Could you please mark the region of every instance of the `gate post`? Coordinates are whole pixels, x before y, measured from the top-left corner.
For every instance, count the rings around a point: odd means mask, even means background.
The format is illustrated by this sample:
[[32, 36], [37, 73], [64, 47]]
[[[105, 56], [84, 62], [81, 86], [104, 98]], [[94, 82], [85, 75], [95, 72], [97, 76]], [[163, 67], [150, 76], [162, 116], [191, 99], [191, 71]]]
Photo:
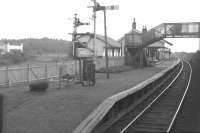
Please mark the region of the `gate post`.
[[80, 79], [80, 83], [82, 83], [82, 67], [81, 58], [79, 58], [79, 73]]
[[6, 66], [6, 68], [5, 78], [6, 82], [6, 86], [9, 87], [9, 75], [8, 66]]
[[5, 120], [4, 118], [5, 116], [4, 112], [5, 114], [4, 109], [4, 105], [3, 107], [4, 103], [4, 98], [2, 94], [0, 94], [0, 133], [6, 132], [5, 131], [4, 127], [5, 129], [4, 123], [5, 123], [4, 119]]
[[31, 65], [27, 64], [27, 82], [29, 85], [29, 80], [30, 82], [29, 77], [30, 69], [29, 71], [30, 67], [30, 66]]
[[143, 49], [142, 48], [138, 51], [140, 51], [139, 57], [140, 55], [140, 59], [139, 64], [140, 62], [139, 66], [142, 67], [143, 65], [144, 60], [143, 55]]
[[59, 74], [58, 81], [59, 79], [58, 83], [59, 81], [59, 85], [58, 89], [61, 89], [62, 85], [62, 73], [63, 75], [62, 65], [60, 65], [59, 68]]
[[47, 64], [45, 64], [45, 79], [47, 80], [48, 79], [48, 75]]

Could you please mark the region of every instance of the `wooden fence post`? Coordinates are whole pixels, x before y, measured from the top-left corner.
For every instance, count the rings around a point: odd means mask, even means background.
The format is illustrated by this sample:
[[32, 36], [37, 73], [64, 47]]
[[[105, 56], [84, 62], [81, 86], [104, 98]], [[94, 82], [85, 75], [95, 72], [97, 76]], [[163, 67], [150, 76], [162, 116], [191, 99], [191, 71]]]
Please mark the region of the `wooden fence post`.
[[58, 77], [59, 81], [59, 85], [58, 89], [61, 89], [62, 79], [62, 66], [59, 66], [59, 79]]
[[5, 131], [5, 124], [4, 126], [5, 122], [5, 117], [4, 104], [4, 99], [3, 94], [0, 94], [0, 133], [6, 132]]
[[47, 64], [45, 64], [45, 78], [47, 81], [48, 77], [48, 71]]
[[31, 65], [27, 64], [27, 81], [28, 85], [30, 81], [29, 79], [29, 75], [30, 71], [29, 68], [30, 70], [30, 66]]
[[79, 73], [80, 83], [82, 83], [82, 69], [81, 71], [82, 68], [82, 64], [81, 66], [82, 62], [81, 64], [81, 58], [79, 58]]
[[79, 60], [75, 59], [75, 74], [77, 78], [78, 76], [78, 67], [79, 63], [78, 65], [78, 61]]
[[58, 76], [58, 62], [56, 60], [56, 74], [55, 74], [57, 78]]
[[6, 72], [5, 76], [6, 80], [5, 78], [6, 82], [6, 86], [9, 87], [9, 75], [8, 66], [6, 66]]

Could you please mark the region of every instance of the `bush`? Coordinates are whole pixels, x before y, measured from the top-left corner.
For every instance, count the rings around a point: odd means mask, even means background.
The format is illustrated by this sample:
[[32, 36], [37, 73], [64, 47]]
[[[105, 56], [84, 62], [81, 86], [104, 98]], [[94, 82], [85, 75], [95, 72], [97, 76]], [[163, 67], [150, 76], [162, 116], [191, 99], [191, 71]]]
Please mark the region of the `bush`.
[[[113, 67], [109, 67], [108, 69], [110, 74], [111, 73], [118, 73], [127, 71], [132, 70], [132, 68], [128, 66], [115, 66]], [[106, 73], [106, 68], [101, 68], [98, 70], [95, 71], [98, 73]]]
[[48, 82], [46, 81], [36, 81], [38, 82], [34, 82], [29, 85], [30, 91], [43, 92], [47, 90], [48, 86]]
[[3, 54], [5, 55], [0, 55], [0, 65], [9, 65], [18, 64], [23, 62], [34, 58], [34, 57], [28, 54], [24, 53], [17, 52], [13, 51], [14, 52]]

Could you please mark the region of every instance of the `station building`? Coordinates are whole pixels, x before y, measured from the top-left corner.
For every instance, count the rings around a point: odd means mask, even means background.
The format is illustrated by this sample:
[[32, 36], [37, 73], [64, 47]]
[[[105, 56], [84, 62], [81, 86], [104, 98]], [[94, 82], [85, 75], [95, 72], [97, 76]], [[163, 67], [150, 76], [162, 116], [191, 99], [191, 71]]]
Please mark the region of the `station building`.
[[123, 52], [125, 56], [125, 61], [126, 65], [128, 65], [136, 67], [141, 67], [146, 65], [150, 62], [154, 61], [158, 61], [164, 57], [166, 57], [165, 54], [166, 49], [169, 50], [165, 45], [167, 43], [171, 45], [171, 43], [166, 41], [167, 40], [162, 40], [147, 46], [148, 47], [144, 47], [142, 46], [143, 42], [142, 43], [143, 37], [143, 33], [147, 32], [147, 28], [145, 27], [143, 27], [142, 31], [137, 30], [136, 27], [136, 25], [135, 18], [132, 24], [132, 30], [127, 33], [117, 41], [123, 46]]
[[[104, 57], [105, 55], [105, 37], [101, 35], [97, 34], [96, 35], [95, 46], [93, 46], [94, 37], [93, 34], [84, 34], [86, 35], [81, 35], [81, 36], [77, 38], [80, 44], [84, 46], [86, 48], [90, 50], [94, 53], [96, 57]], [[124, 56], [124, 55], [122, 48], [123, 48], [121, 44], [117, 41], [109, 37], [107, 38], [108, 50], [108, 56], [111, 57], [115, 57]], [[94, 50], [95, 48], [95, 52]]]
[[162, 40], [160, 41], [147, 46], [145, 49], [147, 61], [150, 62], [155, 62], [165, 59], [169, 59], [170, 57], [170, 50], [167, 46], [166, 48], [166, 44], [171, 45], [172, 45], [171, 43], [165, 40]]

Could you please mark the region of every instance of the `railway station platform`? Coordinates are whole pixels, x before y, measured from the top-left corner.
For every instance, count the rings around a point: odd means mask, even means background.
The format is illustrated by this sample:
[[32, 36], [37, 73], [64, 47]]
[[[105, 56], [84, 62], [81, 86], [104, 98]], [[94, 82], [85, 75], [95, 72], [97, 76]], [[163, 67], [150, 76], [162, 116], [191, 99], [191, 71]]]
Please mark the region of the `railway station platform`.
[[26, 133], [46, 133], [44, 132], [53, 133], [69, 133], [73, 131], [93, 110], [107, 98], [122, 91], [126, 90], [134, 86], [167, 68], [173, 65], [177, 60], [167, 60], [156, 64], [151, 67], [142, 68], [138, 69], [133, 69], [129, 71], [119, 73], [115, 73], [110, 75], [110, 79], [106, 79], [106, 74], [97, 74], [98, 79], [95, 86], [82, 86], [79, 84], [70, 84], [66, 87], [60, 90], [56, 89], [56, 85], [51, 85], [47, 92], [41, 94], [29, 92], [28, 86], [13, 88], [3, 91], [3, 93], [5, 96], [5, 118], [4, 123], [6, 132], [11, 133], [15, 132]]

